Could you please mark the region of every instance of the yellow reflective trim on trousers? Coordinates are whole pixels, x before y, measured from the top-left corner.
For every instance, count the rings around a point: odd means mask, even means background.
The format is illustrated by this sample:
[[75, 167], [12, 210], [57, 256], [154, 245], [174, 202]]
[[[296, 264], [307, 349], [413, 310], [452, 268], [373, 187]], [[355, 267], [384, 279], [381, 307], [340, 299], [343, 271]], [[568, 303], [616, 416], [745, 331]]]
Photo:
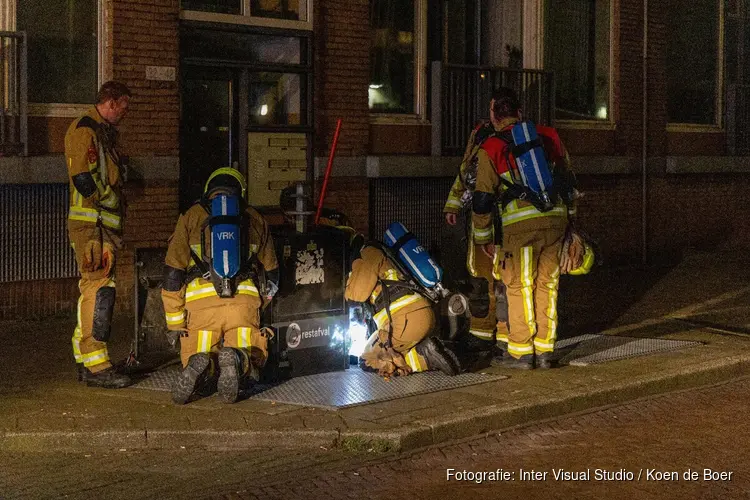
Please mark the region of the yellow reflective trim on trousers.
[[86, 354], [82, 355], [82, 361], [85, 367], [89, 368], [109, 361], [109, 358], [107, 348], [105, 348]]
[[[391, 314], [392, 315], [401, 309], [420, 300], [422, 297], [417, 294], [410, 294], [398, 299], [390, 304], [388, 308]], [[388, 320], [388, 315], [385, 308], [373, 316], [373, 320], [377, 323], [378, 328], [382, 328]]]
[[406, 353], [405, 360], [406, 362], [412, 370], [412, 372], [420, 372], [425, 371], [429, 368], [425, 366], [420, 362], [419, 356], [416, 351], [416, 348], [412, 348]]
[[495, 251], [493, 258], [492, 270], [493, 278], [497, 281], [502, 281], [501, 265], [501, 256], [502, 252], [496, 246]]
[[502, 223], [504, 227], [522, 221], [543, 217], [558, 216], [563, 217], [566, 215], [566, 211], [565, 207], [558, 206], [547, 212], [541, 212], [532, 206], [526, 207], [516, 210], [509, 210], [510, 204], [503, 213], [502, 216]]
[[510, 342], [509, 341], [507, 349], [510, 354], [520, 356], [526, 355], [534, 353], [534, 349], [533, 345], [529, 344], [521, 344]]
[[472, 220], [470, 227], [470, 233], [472, 236], [468, 242], [467, 257], [467, 267], [469, 272], [472, 277], [477, 277], [477, 273], [475, 263], [475, 256], [474, 231], [474, 225]]
[[82, 296], [80, 296], [77, 302], [77, 323], [75, 328], [72, 339], [72, 345], [75, 359], [76, 363], [83, 363], [83, 356], [80, 350], [80, 341], [82, 337], [81, 318], [81, 310]]
[[525, 321], [528, 326], [530, 334], [533, 337], [536, 333], [536, 329], [533, 290], [533, 247], [526, 246], [521, 248], [521, 292], [523, 303]]
[[239, 327], [237, 330], [238, 336], [238, 340], [237, 344], [239, 348], [249, 348], [252, 346], [251, 337], [252, 329], [249, 327]]
[[178, 312], [172, 313], [165, 313], [166, 321], [168, 325], [178, 325], [182, 323], [185, 319], [186, 315], [184, 310]]
[[554, 349], [554, 342], [545, 342], [534, 339], [534, 348], [536, 352], [552, 352]]
[[496, 341], [506, 343], [510, 342], [509, 341], [508, 335], [504, 333], [497, 333], [495, 339], [496, 337]]
[[198, 330], [198, 340], [196, 349], [196, 353], [206, 353], [210, 352], [212, 344], [212, 331], [206, 330]]
[[550, 281], [544, 285], [548, 290], [548, 306], [547, 310], [548, 320], [548, 340], [553, 342], [556, 338], [557, 318], [557, 306], [558, 288], [560, 271], [559, 264], [551, 274]]

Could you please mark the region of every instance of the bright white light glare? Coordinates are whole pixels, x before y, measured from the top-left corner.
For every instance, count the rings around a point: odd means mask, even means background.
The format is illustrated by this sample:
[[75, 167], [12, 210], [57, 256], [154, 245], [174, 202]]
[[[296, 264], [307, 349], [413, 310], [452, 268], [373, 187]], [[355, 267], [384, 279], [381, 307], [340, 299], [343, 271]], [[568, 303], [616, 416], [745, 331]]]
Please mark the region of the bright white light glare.
[[368, 330], [365, 324], [354, 322], [350, 322], [348, 332], [350, 344], [349, 355], [360, 357], [366, 347], [368, 335]]
[[370, 84], [369, 87], [371, 89], [381, 89], [383, 86], [383, 84]]
[[608, 111], [606, 106], [600, 106], [597, 110], [597, 118], [602, 119], [607, 119], [607, 111]]
[[261, 107], [260, 111], [260, 115], [263, 116], [267, 115], [268, 111], [268, 106], [265, 104], [264, 103]]

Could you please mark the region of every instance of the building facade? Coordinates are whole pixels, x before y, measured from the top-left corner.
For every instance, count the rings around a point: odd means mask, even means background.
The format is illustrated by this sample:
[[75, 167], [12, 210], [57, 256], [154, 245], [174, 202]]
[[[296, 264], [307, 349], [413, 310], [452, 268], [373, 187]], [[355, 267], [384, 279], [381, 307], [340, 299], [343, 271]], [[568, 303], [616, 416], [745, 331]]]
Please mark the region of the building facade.
[[573, 158], [582, 188], [581, 224], [599, 240], [610, 263], [674, 258], [692, 249], [748, 249], [750, 210], [744, 202], [750, 156], [750, 69], [747, 0], [304, 0], [1, 0], [3, 116], [0, 155], [0, 260], [0, 317], [35, 317], [73, 311], [77, 295], [75, 270], [65, 237], [66, 173], [62, 155], [64, 134], [69, 122], [90, 106], [100, 83], [119, 79], [132, 89], [131, 112], [121, 126], [121, 148], [131, 164], [124, 250], [117, 279], [120, 308], [132, 309], [137, 250], [164, 246], [180, 212], [196, 197], [210, 170], [232, 164], [249, 176], [250, 202], [263, 207], [274, 221], [279, 190], [300, 179], [320, 185], [338, 119], [343, 121], [325, 205], [344, 211], [356, 228], [377, 238], [389, 220], [400, 219], [433, 247], [439, 247], [443, 204], [471, 125], [484, 116], [488, 94], [497, 83], [514, 86], [522, 93], [526, 115], [557, 126]]

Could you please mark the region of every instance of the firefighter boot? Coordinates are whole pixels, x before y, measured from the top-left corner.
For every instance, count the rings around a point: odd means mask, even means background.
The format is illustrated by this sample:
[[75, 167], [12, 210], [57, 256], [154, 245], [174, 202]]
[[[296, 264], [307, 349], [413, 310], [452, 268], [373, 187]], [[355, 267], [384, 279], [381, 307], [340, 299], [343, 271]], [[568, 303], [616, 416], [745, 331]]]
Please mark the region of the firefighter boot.
[[198, 386], [200, 380], [206, 371], [210, 364], [210, 358], [208, 353], [199, 353], [193, 355], [189, 358], [187, 366], [181, 371], [172, 388], [172, 399], [175, 404], [181, 405], [187, 403], [190, 398]]
[[541, 353], [536, 355], [536, 368], [541, 369], [550, 369], [553, 365], [551, 357], [552, 353], [544, 352], [546, 353]]
[[464, 335], [459, 342], [459, 346], [462, 351], [468, 353], [485, 352], [492, 351], [495, 345], [495, 341], [483, 339], [473, 334], [469, 333]]
[[492, 364], [494, 366], [498, 366], [504, 368], [511, 368], [525, 370], [530, 370], [534, 368], [534, 355], [531, 354], [527, 355], [523, 355], [519, 358], [516, 358], [509, 354], [506, 353], [502, 356], [497, 356], [493, 359]]
[[241, 389], [244, 389], [248, 382], [259, 380], [259, 374], [257, 369], [250, 361], [249, 355], [245, 351], [229, 347], [223, 347], [219, 354], [219, 368], [218, 393], [225, 403], [233, 403], [237, 401], [239, 397]]
[[450, 376], [457, 375], [460, 371], [460, 362], [454, 353], [449, 349], [436, 337], [428, 337], [417, 344], [416, 349], [417, 353], [424, 358], [430, 370], [436, 369]]
[[86, 385], [91, 387], [114, 388], [123, 388], [131, 385], [132, 381], [128, 375], [117, 373], [113, 366], [95, 373], [90, 372], [86, 367], [81, 376], [81, 380], [86, 382]]
[[83, 363], [76, 363], [77, 374], [77, 378], [78, 382], [85, 382], [86, 378], [86, 371], [85, 367]]

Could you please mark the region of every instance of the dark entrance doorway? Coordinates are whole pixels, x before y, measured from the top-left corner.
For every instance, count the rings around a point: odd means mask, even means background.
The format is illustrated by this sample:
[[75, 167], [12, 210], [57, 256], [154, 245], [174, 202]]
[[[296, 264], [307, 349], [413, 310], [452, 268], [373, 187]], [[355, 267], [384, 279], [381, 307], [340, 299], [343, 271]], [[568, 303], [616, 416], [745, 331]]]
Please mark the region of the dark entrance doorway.
[[234, 72], [227, 68], [187, 66], [183, 68], [181, 81], [182, 109], [180, 137], [180, 207], [182, 212], [202, 195], [204, 185], [211, 172], [217, 168], [231, 166], [237, 162], [237, 152], [236, 127], [234, 114], [237, 84]]

